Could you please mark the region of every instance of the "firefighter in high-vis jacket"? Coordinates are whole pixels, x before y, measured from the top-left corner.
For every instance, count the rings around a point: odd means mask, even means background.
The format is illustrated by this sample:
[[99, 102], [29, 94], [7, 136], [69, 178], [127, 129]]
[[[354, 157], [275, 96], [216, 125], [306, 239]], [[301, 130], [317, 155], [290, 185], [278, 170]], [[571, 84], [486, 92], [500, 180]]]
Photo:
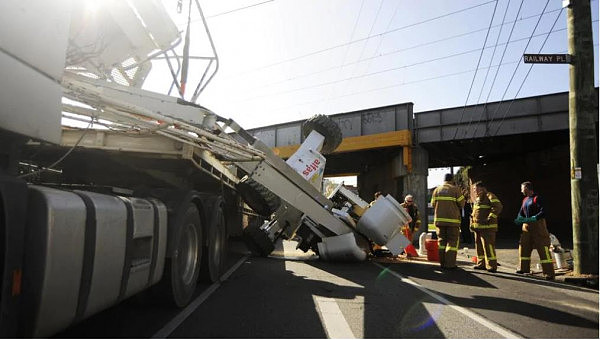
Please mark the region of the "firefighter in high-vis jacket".
[[461, 210], [465, 203], [465, 198], [461, 191], [453, 182], [453, 176], [450, 174], [446, 174], [444, 183], [436, 188], [433, 192], [431, 200], [432, 207], [434, 208], [434, 222], [436, 229], [438, 240], [438, 251], [440, 267], [444, 269], [456, 269], [456, 258], [459, 244], [459, 240], [461, 219]]
[[520, 263], [519, 268], [516, 272], [520, 274], [530, 273], [530, 268], [531, 260], [530, 256], [533, 249], [537, 250], [545, 279], [553, 280], [555, 276], [554, 267], [550, 250], [550, 239], [545, 220], [545, 214], [541, 198], [535, 193], [531, 182], [525, 182], [521, 184], [521, 192], [525, 197], [523, 201], [517, 217], [514, 222], [518, 225], [522, 223], [522, 232], [519, 244], [519, 255]]
[[493, 193], [488, 192], [483, 182], [479, 181], [474, 184], [476, 197], [475, 196], [471, 217], [472, 219], [471, 228], [475, 235], [475, 245], [477, 256], [477, 264], [473, 269], [487, 270], [491, 272], [496, 272], [497, 268], [497, 262], [495, 245], [496, 235], [498, 228], [498, 216], [502, 210], [502, 204], [498, 198]]

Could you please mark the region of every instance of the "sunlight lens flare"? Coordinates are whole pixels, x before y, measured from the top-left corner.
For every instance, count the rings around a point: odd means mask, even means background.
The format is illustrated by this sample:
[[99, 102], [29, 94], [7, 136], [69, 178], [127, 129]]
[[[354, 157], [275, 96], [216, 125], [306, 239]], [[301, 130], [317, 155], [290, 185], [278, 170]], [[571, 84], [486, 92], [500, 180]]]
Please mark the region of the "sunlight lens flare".
[[386, 268], [381, 271], [378, 275], [376, 279], [376, 280], [380, 280], [381, 279], [390, 273], [390, 269], [386, 267]]
[[425, 303], [424, 301], [420, 300], [410, 306], [405, 312], [400, 324], [401, 328], [405, 333], [414, 334], [422, 331], [436, 325], [436, 321], [440, 318], [444, 306], [440, 304]]

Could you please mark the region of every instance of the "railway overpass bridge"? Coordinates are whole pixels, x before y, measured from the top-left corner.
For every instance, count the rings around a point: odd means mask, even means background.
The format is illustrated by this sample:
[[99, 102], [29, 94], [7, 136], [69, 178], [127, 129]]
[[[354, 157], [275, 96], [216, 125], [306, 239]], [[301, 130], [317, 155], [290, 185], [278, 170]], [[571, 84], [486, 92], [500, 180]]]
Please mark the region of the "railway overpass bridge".
[[[505, 101], [413, 113], [413, 102], [331, 115], [342, 130], [343, 142], [333, 154], [327, 156], [326, 176], [357, 175], [360, 195], [368, 201], [376, 191], [388, 192], [400, 200], [407, 193], [413, 194], [419, 207], [427, 207], [427, 180], [428, 168], [458, 166], [471, 166], [468, 175], [471, 180], [484, 180], [490, 190], [497, 194], [504, 204], [504, 211], [500, 217], [500, 237], [514, 237], [521, 231], [512, 223], [518, 211], [522, 197], [519, 191], [521, 182], [531, 180], [545, 198], [546, 208], [550, 211], [549, 230], [567, 243], [571, 240], [570, 187], [568, 114], [568, 92]], [[273, 148], [283, 158], [289, 157], [302, 142], [301, 130], [302, 120], [249, 130], [252, 134]], [[596, 131], [598, 131], [598, 121], [596, 117]], [[420, 208], [424, 216], [426, 209]]]

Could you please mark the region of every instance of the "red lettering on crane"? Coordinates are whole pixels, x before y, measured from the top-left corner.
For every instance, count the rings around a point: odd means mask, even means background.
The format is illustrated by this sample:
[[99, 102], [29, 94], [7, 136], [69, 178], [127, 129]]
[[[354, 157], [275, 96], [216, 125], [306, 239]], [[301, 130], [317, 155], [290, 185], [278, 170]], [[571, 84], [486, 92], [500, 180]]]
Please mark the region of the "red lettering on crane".
[[305, 170], [301, 173], [305, 176], [307, 176], [312, 172], [317, 170], [320, 163], [321, 162], [317, 159], [315, 159], [312, 163], [307, 165]]

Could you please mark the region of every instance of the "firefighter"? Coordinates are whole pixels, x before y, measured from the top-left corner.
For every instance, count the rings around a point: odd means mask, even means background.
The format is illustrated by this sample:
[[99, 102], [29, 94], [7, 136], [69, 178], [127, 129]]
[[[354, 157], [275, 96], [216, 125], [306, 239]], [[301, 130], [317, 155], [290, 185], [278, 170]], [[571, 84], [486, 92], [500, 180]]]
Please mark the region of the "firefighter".
[[522, 224], [522, 231], [519, 243], [519, 257], [520, 263], [519, 268], [516, 273], [521, 274], [530, 273], [530, 268], [531, 260], [530, 256], [533, 249], [537, 249], [542, 267], [544, 278], [548, 280], [553, 280], [555, 275], [554, 268], [550, 251], [550, 239], [545, 220], [545, 214], [541, 198], [534, 192], [532, 183], [528, 181], [521, 184], [521, 193], [525, 196], [517, 217], [514, 222], [518, 225]]
[[495, 246], [496, 234], [498, 227], [498, 216], [502, 209], [502, 205], [499, 199], [493, 193], [488, 192], [483, 182], [479, 181], [474, 184], [476, 197], [475, 198], [471, 217], [472, 219], [471, 228], [475, 235], [475, 246], [477, 254], [477, 264], [473, 269], [486, 270], [490, 272], [496, 272], [497, 268], [497, 262]]
[[413, 240], [413, 235], [415, 231], [420, 229], [421, 223], [420, 216], [418, 208], [414, 202], [414, 199], [412, 195], [409, 194], [405, 196], [404, 202], [400, 204], [408, 213], [413, 220], [407, 225], [403, 226], [403, 232], [406, 237], [411, 241]]
[[432, 207], [434, 208], [434, 226], [435, 224], [438, 240], [438, 250], [440, 266], [443, 269], [453, 269], [457, 268], [456, 261], [459, 239], [461, 219], [461, 210], [464, 206], [465, 202], [465, 198], [461, 191], [453, 182], [453, 174], [446, 174], [444, 183], [436, 188], [433, 192], [431, 200]]
[[373, 206], [379, 197], [379, 196], [383, 195], [382, 192], [378, 191], [374, 193], [374, 200], [369, 203], [369, 207]]

